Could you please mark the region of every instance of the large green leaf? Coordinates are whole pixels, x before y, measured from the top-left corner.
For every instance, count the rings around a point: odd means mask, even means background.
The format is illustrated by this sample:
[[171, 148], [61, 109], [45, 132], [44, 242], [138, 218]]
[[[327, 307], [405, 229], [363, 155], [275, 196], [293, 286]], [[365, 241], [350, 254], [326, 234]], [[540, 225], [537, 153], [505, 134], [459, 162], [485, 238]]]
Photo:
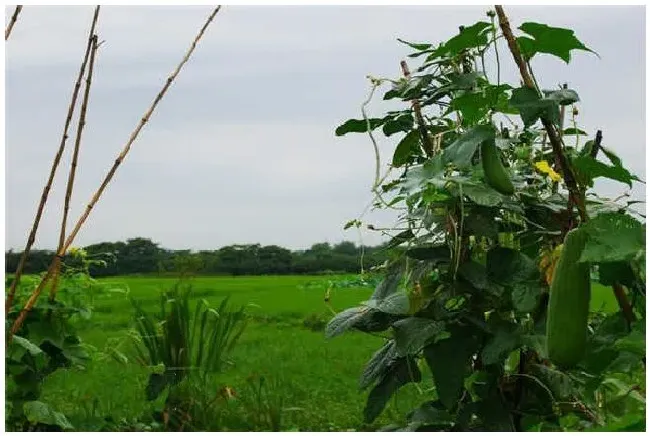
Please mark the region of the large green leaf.
[[525, 126], [532, 126], [538, 119], [543, 118], [547, 119], [556, 124], [559, 124], [560, 118], [560, 112], [557, 100], [549, 98], [541, 98], [534, 89], [526, 87], [522, 87], [513, 90], [510, 104], [518, 109]]
[[397, 41], [407, 45], [412, 48], [418, 51], [422, 51], [430, 49], [433, 45], [429, 43], [417, 43], [411, 42], [398, 38], [397, 37]]
[[629, 335], [619, 339], [615, 343], [615, 347], [620, 350], [626, 351], [642, 356], [646, 356], [646, 338], [644, 332], [637, 330], [633, 330]]
[[628, 170], [621, 166], [610, 166], [590, 156], [579, 156], [571, 160], [574, 167], [581, 182], [589, 186], [593, 186], [593, 181], [597, 178], [601, 177], [621, 182], [627, 184], [631, 189], [632, 185], [632, 180], [639, 180], [636, 176], [632, 175]]
[[395, 349], [395, 344], [393, 340], [389, 340], [375, 353], [367, 364], [361, 376], [359, 384], [361, 390], [364, 390], [377, 380], [384, 376], [391, 365], [397, 357], [397, 353]]
[[596, 263], [624, 261], [632, 259], [645, 249], [645, 225], [628, 215], [616, 213], [604, 213], [597, 216], [584, 225], [585, 231], [590, 235], [580, 258], [580, 262], [592, 262]]
[[534, 261], [520, 251], [504, 247], [496, 247], [488, 251], [486, 266], [490, 280], [499, 283], [510, 283], [526, 282], [532, 279], [539, 277], [539, 272]]
[[385, 136], [389, 137], [393, 134], [399, 132], [408, 132], [412, 130], [414, 125], [414, 121], [413, 116], [409, 113], [403, 113], [398, 115], [393, 118], [386, 121], [382, 129]]
[[467, 330], [457, 330], [452, 332], [452, 337], [441, 340], [424, 348], [424, 356], [427, 363], [431, 369], [438, 396], [440, 400], [446, 407], [450, 409], [454, 407], [460, 397], [468, 370], [469, 360], [474, 353], [477, 345], [477, 341], [473, 336], [469, 335]]
[[375, 387], [370, 391], [364, 411], [364, 419], [366, 423], [371, 423], [379, 416], [394, 393], [408, 383], [421, 381], [421, 373], [414, 359], [410, 358], [402, 358], [394, 362], [389, 370]]
[[629, 262], [621, 261], [613, 262], [600, 263], [598, 266], [599, 282], [604, 285], [609, 286], [613, 285], [617, 283], [629, 287], [635, 286], [637, 279], [635, 274]]
[[531, 281], [527, 282], [516, 283], [512, 288], [511, 296], [514, 308], [519, 312], [524, 313], [532, 312], [536, 307], [541, 293], [541, 289], [538, 282]]
[[494, 139], [496, 135], [493, 125], [489, 124], [480, 124], [472, 128], [462, 135], [445, 149], [443, 153], [443, 163], [452, 163], [461, 168], [467, 167], [471, 163], [471, 159], [480, 144], [484, 141]]
[[568, 64], [571, 59], [571, 50], [581, 50], [595, 53], [576, 38], [573, 30], [563, 28], [553, 27], [543, 24], [532, 22], [525, 22], [518, 28], [534, 38], [533, 39], [527, 38], [525, 42], [518, 38], [518, 42], [522, 45], [527, 59], [530, 59], [536, 53], [544, 53], [553, 55], [559, 57]]
[[496, 364], [505, 359], [510, 353], [510, 352], [519, 347], [520, 338], [516, 333], [502, 330], [499, 330], [487, 344], [481, 354], [483, 363], [487, 365]]
[[403, 356], [415, 354], [429, 342], [433, 340], [444, 331], [445, 325], [443, 322], [431, 320], [431, 319], [415, 317], [410, 317], [398, 321], [393, 324], [395, 341], [395, 347], [399, 355]]
[[402, 140], [397, 145], [392, 158], [392, 166], [398, 168], [410, 162], [413, 156], [420, 155], [420, 148], [419, 144], [420, 138], [419, 134], [417, 130], [412, 130], [406, 134]]
[[389, 268], [384, 278], [377, 286], [372, 294], [371, 299], [380, 301], [393, 294], [398, 290], [399, 285], [403, 272], [403, 267], [401, 263], [394, 263]]
[[504, 201], [505, 197], [485, 183], [476, 183], [466, 182], [461, 184], [463, 185], [458, 189], [462, 189], [462, 193], [468, 197], [477, 205], [490, 207], [499, 205]]
[[370, 129], [373, 130], [383, 125], [387, 121], [392, 117], [386, 117], [382, 119], [377, 118], [373, 118], [369, 119], [367, 124], [366, 120], [350, 119], [343, 124], [336, 128], [335, 132], [336, 136], [342, 136], [348, 133], [363, 133], [368, 131], [368, 122], [370, 125]]
[[339, 335], [350, 329], [356, 323], [367, 313], [372, 309], [365, 307], [353, 307], [355, 308], [350, 308], [338, 313], [334, 318], [330, 320], [325, 329], [325, 335], [328, 339]]
[[468, 282], [475, 288], [481, 290], [488, 289], [489, 285], [488, 278], [485, 266], [477, 262], [473, 261], [469, 261], [460, 265], [458, 272], [459, 276]]
[[399, 315], [407, 314], [409, 310], [409, 298], [407, 292], [396, 292], [380, 300], [372, 299], [364, 303], [366, 306], [388, 314]]
[[449, 261], [450, 257], [450, 251], [448, 245], [424, 245], [408, 249], [405, 254], [409, 257], [414, 259], [427, 261], [431, 261], [435, 263]]
[[490, 23], [484, 22], [477, 22], [471, 26], [463, 28], [458, 35], [455, 36], [450, 39], [442, 46], [434, 52], [433, 57], [437, 57], [446, 55], [452, 57], [460, 54], [463, 50], [483, 46], [487, 44], [488, 40], [489, 31], [491, 27]]
[[59, 427], [63, 430], [72, 430], [74, 428], [63, 414], [55, 411], [47, 404], [40, 401], [31, 401], [24, 403], [23, 410], [28, 421], [34, 424], [45, 424]]
[[550, 90], [544, 91], [545, 98], [555, 101], [559, 105], [564, 106], [572, 104], [580, 101], [579, 97], [576, 91], [569, 89], [562, 89], [558, 90]]

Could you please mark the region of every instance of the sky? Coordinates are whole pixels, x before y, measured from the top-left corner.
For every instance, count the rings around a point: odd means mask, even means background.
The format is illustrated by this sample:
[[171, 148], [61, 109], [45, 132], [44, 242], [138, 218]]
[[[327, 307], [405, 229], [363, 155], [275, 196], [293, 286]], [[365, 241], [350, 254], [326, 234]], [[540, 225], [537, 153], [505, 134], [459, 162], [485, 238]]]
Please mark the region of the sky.
[[[374, 176], [374, 156], [368, 136], [359, 133], [336, 138], [334, 129], [348, 118], [360, 118], [360, 107], [369, 90], [367, 75], [396, 78], [401, 74], [399, 64], [411, 50], [396, 39], [438, 43], [458, 33], [458, 27], [486, 19], [487, 6], [224, 6], [134, 145], [73, 244], [79, 246], [143, 236], [171, 249], [214, 249], [234, 243], [276, 244], [292, 249], [306, 249], [314, 243], [348, 240], [373, 245], [386, 239], [376, 232], [343, 230], [344, 223], [359, 216], [372, 198], [370, 191]], [[61, 135], [72, 89], [82, 60], [93, 11], [91, 6], [25, 6], [6, 46], [5, 249], [22, 250]], [[211, 12], [211, 7], [105, 6], [100, 11], [97, 33], [104, 42], [98, 51], [69, 221], [73, 226], [137, 124]], [[513, 27], [530, 20], [575, 30], [577, 37], [601, 56], [575, 51], [570, 66], [545, 54], [533, 60], [533, 67], [543, 89], [566, 82], [581, 95], [579, 122], [588, 133], [603, 129], [603, 144], [615, 150], [632, 171], [645, 180], [645, 8], [641, 6], [524, 6], [505, 6]], [[36, 248], [56, 249], [72, 143], [70, 139], [37, 235]], [[393, 225], [396, 215], [380, 211], [365, 215], [364, 220], [378, 227]], [[507, 53], [502, 55], [502, 75], [511, 83], [518, 83], [516, 68]], [[388, 163], [398, 137], [379, 138], [383, 166]], [[629, 190], [617, 182], [597, 182], [600, 192], [613, 197]], [[406, 108], [381, 102], [382, 91], [369, 107], [369, 116], [381, 116], [386, 109]], [[635, 184], [632, 196], [645, 201], [645, 185]], [[14, 9], [6, 6], [6, 23]]]

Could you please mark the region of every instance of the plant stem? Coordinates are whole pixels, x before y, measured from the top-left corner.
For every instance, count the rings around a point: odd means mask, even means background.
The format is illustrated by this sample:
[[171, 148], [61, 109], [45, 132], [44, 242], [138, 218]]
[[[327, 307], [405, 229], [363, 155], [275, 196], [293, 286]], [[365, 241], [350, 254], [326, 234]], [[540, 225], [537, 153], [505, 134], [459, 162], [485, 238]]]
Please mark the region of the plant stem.
[[[582, 221], [586, 222], [588, 219], [583, 201], [572, 170], [563, 152], [561, 140], [555, 127], [546, 117], [542, 117], [542, 123], [546, 131], [554, 153], [557, 159], [570, 195], [577, 206]], [[537, 90], [535, 83], [522, 56], [502, 6], [496, 5], [495, 9], [499, 18], [499, 23], [514, 59], [520, 71], [521, 76], [525, 86]]]
[[[76, 172], [78, 158], [82, 135], [86, 122], [86, 115], [92, 81], [92, 77], [94, 68], [95, 56], [98, 48], [97, 39], [97, 35], [91, 35], [91, 42], [92, 47], [90, 56], [88, 72], [86, 78], [86, 84], [79, 117], [75, 145], [73, 153], [65, 195], [63, 215], [61, 225], [59, 239], [58, 252], [60, 251], [65, 241], [66, 225]], [[60, 265], [55, 271], [49, 297], [50, 301], [54, 301], [57, 290]]]
[[7, 41], [17, 20], [18, 16], [22, 10], [23, 6], [21, 5], [17, 5], [9, 23], [5, 31], [5, 40]]
[[28, 239], [18, 264], [7, 298], [5, 305], [5, 315], [7, 315], [13, 304], [15, 293], [24, 269], [28, 255], [35, 240], [36, 235], [55, 175], [63, 153], [68, 135], [68, 130], [72, 119], [82, 80], [90, 54], [92, 46], [92, 36], [94, 33], [99, 13], [100, 5], [96, 6], [89, 34], [89, 38], [85, 54], [74, 88], [71, 100], [66, 118], [63, 132], [59, 147], [53, 161], [48, 179], [41, 195], [41, 197]]
[[128, 153], [133, 143], [146, 123], [147, 123], [155, 109], [171, 85], [191, 56], [205, 31], [221, 8], [221, 6], [217, 6], [209, 16], [188, 50], [183, 58], [174, 71], [168, 78], [162, 89], [156, 97], [125, 145], [123, 149], [117, 158], [98, 189], [93, 196], [85, 211], [80, 217], [74, 227], [64, 244], [57, 253], [55, 258], [49, 267], [45, 275], [30, 297], [25, 306], [12, 326], [6, 342], [7, 347], [14, 335], [21, 327], [28, 313], [34, 305], [41, 293], [53, 274], [57, 265], [57, 258], [60, 260], [73, 241], [103, 192], [113, 177], [116, 171]]
[[[424, 145], [424, 149], [426, 154], [430, 157], [432, 157], [434, 152], [433, 144], [426, 128], [426, 124], [424, 119], [422, 115], [420, 103], [417, 99], [413, 99], [411, 102], [413, 110], [416, 116], [417, 127]], [[400, 63], [401, 68], [404, 76], [407, 80], [411, 77], [409, 69], [406, 61], [402, 60]]]

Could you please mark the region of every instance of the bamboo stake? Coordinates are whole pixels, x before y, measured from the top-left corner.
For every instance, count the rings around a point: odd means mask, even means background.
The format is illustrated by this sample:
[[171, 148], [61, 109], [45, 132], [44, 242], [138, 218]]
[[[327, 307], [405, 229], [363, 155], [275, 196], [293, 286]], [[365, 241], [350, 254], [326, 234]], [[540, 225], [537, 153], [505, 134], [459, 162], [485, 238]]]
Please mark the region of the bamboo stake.
[[[92, 48], [90, 56], [88, 72], [86, 78], [86, 83], [77, 129], [76, 139], [69, 174], [66, 191], [62, 221], [60, 230], [59, 241], [57, 252], [60, 251], [65, 241], [66, 225], [76, 172], [78, 157], [82, 135], [86, 122], [86, 115], [94, 67], [95, 57], [98, 48], [97, 35], [93, 35], [92, 40]], [[54, 300], [57, 291], [58, 283], [58, 276], [60, 268], [60, 258], [56, 257], [57, 265], [54, 273], [53, 284], [51, 288], [49, 297], [50, 301]]]
[[[430, 157], [432, 157], [434, 152], [434, 147], [431, 138], [430, 138], [427, 130], [425, 121], [421, 111], [421, 107], [419, 101], [416, 99], [412, 99], [411, 102], [413, 110], [416, 116], [418, 130], [419, 130], [426, 154]], [[410, 80], [411, 74], [406, 61], [402, 60], [400, 64], [404, 77], [408, 80]]]
[[44, 208], [48, 198], [50, 190], [68, 138], [68, 131], [73, 115], [81, 85], [82, 78], [86, 69], [90, 54], [94, 32], [98, 18], [100, 7], [98, 4], [95, 9], [92, 23], [89, 34], [88, 42], [84, 58], [76, 81], [74, 87], [70, 104], [68, 109], [63, 132], [59, 147], [53, 161], [48, 179], [42, 193], [40, 201], [25, 248], [22, 254], [18, 265], [5, 304], [5, 315], [8, 314], [14, 300], [16, 289], [20, 281], [26, 262], [27, 258], [34, 243]]
[[7, 41], [15, 24], [17, 20], [18, 16], [22, 10], [23, 6], [21, 5], [17, 5], [9, 23], [5, 31], [5, 41]]
[[217, 6], [209, 16], [187, 52], [172, 74], [168, 78], [162, 89], [156, 97], [125, 145], [123, 149], [108, 172], [100, 186], [93, 196], [85, 211], [79, 218], [72, 231], [50, 265], [46, 273], [37, 287], [33, 292], [29, 299], [11, 328], [6, 344], [9, 344], [14, 335], [20, 328], [26, 317], [52, 276], [56, 267], [57, 262], [56, 258], [61, 259], [71, 244], [89, 215], [93, 207], [97, 203], [106, 187], [113, 177], [117, 169], [128, 153], [133, 143], [144, 126], [148, 121], [156, 107], [167, 91], [183, 67], [189, 59], [205, 31], [221, 8], [221, 6]]
[[[553, 124], [547, 118], [542, 118], [542, 123], [546, 131], [564, 178], [565, 183], [569, 191], [569, 195], [573, 202], [577, 207], [582, 223], [587, 222], [588, 218], [585, 207], [584, 199], [579, 190], [572, 170], [563, 152], [561, 140]], [[507, 17], [502, 6], [495, 4], [495, 9], [499, 18], [499, 23], [507, 42], [516, 64], [519, 68], [521, 76], [526, 86], [532, 89], [536, 89], [534, 83], [525, 63], [513, 34]], [[629, 326], [636, 319], [623, 288], [619, 285], [614, 285], [613, 290], [620, 308]]]

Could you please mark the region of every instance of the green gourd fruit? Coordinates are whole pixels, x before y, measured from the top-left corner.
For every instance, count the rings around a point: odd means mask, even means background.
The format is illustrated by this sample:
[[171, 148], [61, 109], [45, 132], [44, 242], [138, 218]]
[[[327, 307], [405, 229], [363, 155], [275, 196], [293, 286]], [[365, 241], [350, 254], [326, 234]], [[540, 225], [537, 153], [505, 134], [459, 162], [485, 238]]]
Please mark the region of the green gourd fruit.
[[502, 163], [497, 149], [494, 140], [488, 140], [481, 143], [481, 155], [482, 165], [486, 182], [494, 189], [500, 193], [506, 195], [512, 195], [514, 192], [514, 187], [506, 170]]
[[575, 366], [583, 357], [586, 349], [588, 321], [591, 289], [590, 268], [589, 263], [577, 263], [589, 236], [584, 231], [578, 228], [568, 232], [558, 261], [551, 282], [547, 316], [546, 330], [547, 350], [549, 359], [559, 367], [568, 368]]

